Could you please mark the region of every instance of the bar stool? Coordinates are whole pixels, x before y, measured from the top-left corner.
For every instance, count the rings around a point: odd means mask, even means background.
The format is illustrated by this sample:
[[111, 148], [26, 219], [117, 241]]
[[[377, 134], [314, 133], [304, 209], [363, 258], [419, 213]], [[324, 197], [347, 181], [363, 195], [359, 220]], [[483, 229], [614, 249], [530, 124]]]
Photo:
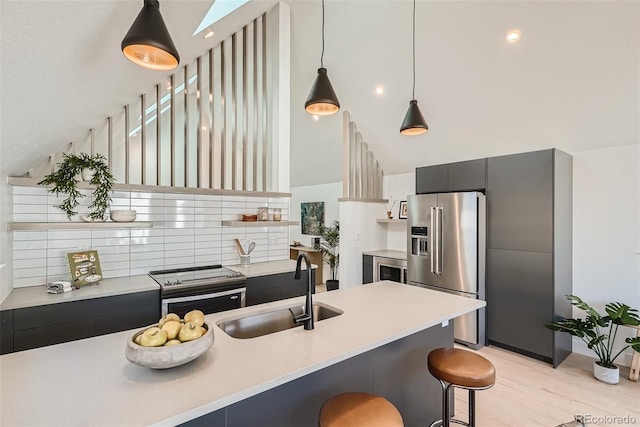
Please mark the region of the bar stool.
[[[449, 427], [451, 422], [469, 426], [475, 427], [475, 391], [487, 389], [493, 386], [495, 382], [495, 368], [487, 359], [470, 351], [453, 348], [439, 348], [430, 352], [428, 356], [428, 370], [442, 384], [442, 419], [432, 423], [431, 427], [439, 425]], [[468, 389], [469, 412], [468, 423], [454, 419], [450, 415], [449, 393], [450, 387]]]
[[318, 426], [321, 427], [404, 427], [402, 418], [400, 414], [393, 404], [381, 396], [359, 392], [349, 392], [336, 395], [325, 402], [320, 411]]

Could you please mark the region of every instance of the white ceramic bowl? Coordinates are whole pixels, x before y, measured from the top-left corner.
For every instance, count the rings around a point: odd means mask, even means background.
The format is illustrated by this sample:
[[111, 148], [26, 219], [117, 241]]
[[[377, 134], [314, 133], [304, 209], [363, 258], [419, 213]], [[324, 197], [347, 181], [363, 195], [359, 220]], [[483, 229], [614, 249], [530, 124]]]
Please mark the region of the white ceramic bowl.
[[200, 338], [173, 346], [163, 347], [146, 347], [136, 344], [134, 340], [139, 335], [143, 333], [148, 327], [157, 326], [157, 324], [151, 325], [137, 332], [127, 340], [125, 351], [125, 357], [132, 363], [141, 366], [157, 369], [167, 369], [185, 364], [195, 359], [206, 352], [214, 343], [214, 332], [206, 322], [203, 326], [207, 330]]
[[110, 213], [110, 217], [112, 221], [119, 222], [133, 222], [136, 218], [136, 210], [112, 210]]

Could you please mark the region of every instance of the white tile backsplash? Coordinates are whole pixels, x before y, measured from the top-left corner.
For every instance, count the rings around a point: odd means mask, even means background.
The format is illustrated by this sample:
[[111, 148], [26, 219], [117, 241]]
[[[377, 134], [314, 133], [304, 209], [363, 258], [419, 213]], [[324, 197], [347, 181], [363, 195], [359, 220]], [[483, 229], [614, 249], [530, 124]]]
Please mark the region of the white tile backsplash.
[[[252, 262], [288, 259], [289, 227], [221, 227], [221, 220], [239, 220], [242, 214], [256, 214], [258, 207], [280, 208], [284, 219], [288, 218], [290, 199], [238, 196], [115, 191], [112, 196], [111, 209], [136, 209], [138, 221], [152, 221], [152, 229], [107, 229], [28, 231], [14, 231], [14, 287], [39, 285], [53, 280], [68, 279], [67, 252], [94, 249], [99, 253], [104, 276], [112, 278], [147, 273], [152, 270], [218, 264], [237, 265], [239, 258], [233, 239], [238, 238], [246, 247], [250, 241], [256, 241], [256, 248], [252, 254]], [[64, 198], [48, 193], [45, 188], [13, 186], [13, 220], [28, 222], [68, 222], [66, 215], [52, 205], [61, 203]], [[76, 210], [81, 214], [87, 214], [91, 202], [90, 191], [83, 190], [84, 197]]]

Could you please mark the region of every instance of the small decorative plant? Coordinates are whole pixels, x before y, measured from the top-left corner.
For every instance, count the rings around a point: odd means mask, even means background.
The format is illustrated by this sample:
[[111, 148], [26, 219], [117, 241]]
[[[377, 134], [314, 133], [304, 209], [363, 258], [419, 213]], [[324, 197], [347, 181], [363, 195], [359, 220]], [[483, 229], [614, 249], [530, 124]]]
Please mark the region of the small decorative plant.
[[637, 310], [618, 302], [610, 303], [605, 305], [605, 310], [607, 314], [603, 316], [577, 296], [567, 294], [566, 298], [575, 306], [587, 313], [586, 319], [566, 319], [546, 324], [547, 327], [555, 331], [566, 332], [582, 339], [598, 358], [597, 364], [605, 368], [616, 369], [615, 361], [621, 353], [629, 347], [640, 353], [640, 337], [628, 338], [624, 341], [628, 344], [614, 354], [613, 348], [619, 326], [623, 325], [636, 326], [640, 325], [640, 318]]
[[386, 209], [388, 219], [392, 219], [393, 218], [392, 211], [397, 201], [392, 198], [390, 198], [386, 205], [387, 211]]
[[85, 196], [77, 188], [78, 181], [75, 177], [84, 170], [90, 170], [94, 172], [89, 182], [96, 187], [93, 193], [93, 203], [89, 206], [90, 212], [89, 217], [93, 220], [103, 220], [111, 200], [110, 194], [115, 180], [109, 170], [105, 157], [100, 154], [92, 156], [86, 153], [74, 154], [63, 153], [63, 160], [56, 171], [48, 175], [37, 184], [42, 185], [51, 185], [50, 192], [56, 195], [63, 194], [68, 197], [60, 204], [55, 206], [66, 213], [68, 219], [77, 214], [76, 209], [79, 203], [79, 199]]
[[[323, 224], [319, 225], [314, 234], [318, 235], [320, 238], [320, 250], [323, 255], [324, 262], [328, 264], [330, 269], [331, 281], [337, 282], [337, 271], [339, 264], [339, 256], [338, 249], [340, 242], [340, 230], [339, 221], [335, 220], [330, 226], [326, 226]], [[327, 284], [327, 290], [331, 290], [329, 284]]]

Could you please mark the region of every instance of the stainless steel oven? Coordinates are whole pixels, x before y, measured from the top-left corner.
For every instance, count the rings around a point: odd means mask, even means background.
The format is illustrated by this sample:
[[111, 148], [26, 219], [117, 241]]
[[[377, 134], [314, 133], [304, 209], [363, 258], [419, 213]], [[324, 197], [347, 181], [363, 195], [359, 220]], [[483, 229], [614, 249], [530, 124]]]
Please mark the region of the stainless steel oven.
[[407, 283], [407, 264], [406, 260], [377, 256], [373, 256], [373, 281], [388, 280], [403, 283]]
[[209, 266], [153, 271], [148, 274], [161, 286], [161, 312], [163, 316], [170, 312], [175, 313], [182, 317], [188, 312], [195, 309], [201, 310], [206, 314], [245, 307], [246, 277], [240, 273], [218, 265]]

